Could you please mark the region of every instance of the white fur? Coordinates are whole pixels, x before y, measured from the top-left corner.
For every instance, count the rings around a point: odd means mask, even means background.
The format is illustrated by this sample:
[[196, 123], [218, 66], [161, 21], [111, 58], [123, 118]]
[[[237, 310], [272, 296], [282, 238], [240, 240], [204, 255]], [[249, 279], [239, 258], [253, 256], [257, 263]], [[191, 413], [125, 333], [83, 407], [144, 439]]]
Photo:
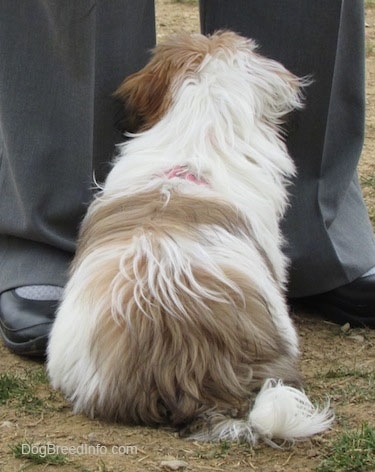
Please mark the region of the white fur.
[[[146, 257], [149, 265], [149, 278], [138, 280], [134, 294], [134, 304], [142, 297], [144, 284], [152, 288], [154, 283], [159, 304], [168, 309], [168, 297], [178, 306], [178, 297], [168, 289], [172, 272], [173, 285], [183, 287], [182, 276], [191, 274], [191, 265], [198, 260], [216, 278], [233, 288], [233, 284], [218, 269], [224, 260], [249, 276], [263, 294], [279, 332], [288, 345], [290, 356], [298, 357], [298, 337], [289, 316], [283, 292], [286, 281], [286, 260], [281, 251], [282, 239], [278, 225], [287, 205], [286, 183], [294, 174], [294, 166], [277, 128], [283, 115], [300, 105], [299, 95], [295, 85], [281, 78], [285, 70], [278, 64], [241, 49], [237, 54], [206, 57], [195, 77], [190, 77], [175, 90], [173, 103], [165, 116], [148, 131], [132, 135], [132, 139], [119, 147], [119, 153], [98, 199], [106, 202], [158, 188], [168, 202], [170, 191], [175, 188], [189, 195], [218, 196], [246, 215], [252, 226], [253, 241], [246, 236], [236, 237], [218, 228], [200, 228], [208, 244], [182, 237], [160, 241], [161, 258], [155, 258], [146, 235], [141, 236], [128, 247], [113, 244], [110, 252], [105, 248], [94, 250], [73, 273], [65, 291], [65, 295], [52, 330], [48, 351], [48, 370], [53, 386], [62, 390], [74, 403], [76, 411], [86, 411], [89, 400], [106, 394], [110, 380], [98, 372], [90, 350], [92, 334], [104, 310], [107, 298], [98, 298], [96, 275], [103, 261], [118, 260], [118, 272], [110, 286], [113, 316], [131, 323], [129, 311], [122, 303], [122, 286], [129, 276], [126, 271], [125, 260]], [[253, 443], [257, 438], [294, 440], [324, 431], [333, 420], [327, 408], [318, 413], [303, 392], [270, 380], [264, 383], [247, 420], [224, 420], [220, 428], [208, 435], [198, 434], [192, 437], [200, 439], [245, 439]], [[189, 171], [208, 182], [207, 187], [176, 178], [168, 179], [165, 174], [170, 168], [188, 165]], [[210, 298], [225, 300], [225, 295], [194, 287], [202, 300]], [[273, 275], [259, 253], [258, 246], [264, 250], [272, 266]], [[255, 48], [249, 41], [249, 51]]]
[[292, 442], [305, 439], [311, 436], [322, 432], [329, 428], [333, 420], [333, 416], [328, 404], [321, 410], [314, 406], [303, 391], [285, 385], [279, 380], [269, 379], [264, 384], [256, 399], [247, 419], [242, 420], [234, 419], [225, 419], [212, 431], [208, 434], [202, 433], [193, 434], [189, 439], [196, 440], [242, 440], [255, 444], [259, 438], [274, 447], [280, 447], [273, 439], [280, 439], [287, 442]]

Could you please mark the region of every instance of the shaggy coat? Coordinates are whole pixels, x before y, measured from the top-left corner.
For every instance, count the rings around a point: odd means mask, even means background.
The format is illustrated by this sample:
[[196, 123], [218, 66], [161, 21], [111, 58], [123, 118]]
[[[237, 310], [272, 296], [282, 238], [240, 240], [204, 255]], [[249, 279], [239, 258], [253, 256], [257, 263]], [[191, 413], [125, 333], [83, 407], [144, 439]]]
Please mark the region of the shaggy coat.
[[286, 261], [281, 249], [282, 239], [278, 225], [287, 204], [286, 184], [295, 171], [280, 132], [283, 117], [300, 105], [300, 80], [278, 63], [257, 54], [255, 42], [230, 32], [219, 32], [210, 37], [182, 34], [158, 46], [146, 67], [126, 79], [116, 93], [126, 104], [131, 139], [122, 144], [107, 180], [91, 205], [83, 223], [70, 279], [51, 334], [48, 352], [48, 370], [53, 386], [62, 390], [73, 403], [76, 412], [132, 424], [171, 425], [192, 438], [210, 440], [242, 438], [253, 443], [259, 438], [292, 440], [326, 430], [333, 418], [327, 409], [318, 412], [298, 387], [301, 379], [297, 369], [298, 341], [285, 301]]

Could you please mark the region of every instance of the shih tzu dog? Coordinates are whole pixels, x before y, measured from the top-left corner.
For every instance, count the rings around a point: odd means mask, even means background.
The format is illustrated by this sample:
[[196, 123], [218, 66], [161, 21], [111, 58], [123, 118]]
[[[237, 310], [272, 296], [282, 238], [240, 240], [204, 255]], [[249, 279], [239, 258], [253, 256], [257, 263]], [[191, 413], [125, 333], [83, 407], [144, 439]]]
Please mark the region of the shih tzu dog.
[[62, 390], [74, 405], [75, 411], [128, 424], [169, 425], [191, 438], [205, 440], [243, 440], [254, 443], [260, 438], [270, 442], [276, 438], [293, 441], [324, 431], [331, 424], [333, 416], [328, 407], [318, 411], [300, 388], [301, 382], [296, 364], [299, 352], [296, 331], [288, 314], [285, 298], [286, 261], [281, 251], [282, 238], [278, 224], [287, 204], [286, 184], [295, 171], [280, 130], [284, 115], [301, 106], [300, 93], [301, 81], [278, 63], [259, 54], [253, 41], [228, 31], [221, 31], [211, 36], [180, 34], [157, 46], [149, 63], [140, 71], [128, 77], [116, 93], [125, 102], [132, 132], [131, 138], [123, 144], [103, 187], [89, 208], [83, 223], [69, 281], [51, 333], [48, 351], [48, 370], [53, 386]]

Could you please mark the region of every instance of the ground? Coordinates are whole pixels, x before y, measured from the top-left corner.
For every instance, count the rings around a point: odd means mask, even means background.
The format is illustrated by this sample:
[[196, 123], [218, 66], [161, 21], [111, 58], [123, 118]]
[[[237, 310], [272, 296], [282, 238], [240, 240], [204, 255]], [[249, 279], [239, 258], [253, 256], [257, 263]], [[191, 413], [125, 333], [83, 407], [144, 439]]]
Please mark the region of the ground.
[[[264, 472], [301, 471], [354, 471], [375, 470], [374, 447], [375, 403], [375, 331], [338, 326], [324, 321], [315, 314], [298, 313], [292, 313], [300, 336], [302, 353], [301, 368], [308, 394], [317, 402], [324, 403], [329, 397], [336, 414], [336, 421], [331, 431], [306, 442], [283, 449], [273, 449], [262, 444], [254, 448], [243, 444], [203, 444], [179, 439], [175, 433], [169, 431], [119, 425], [90, 420], [83, 416], [73, 414], [68, 403], [48, 386], [43, 363], [16, 357], [0, 346], [0, 471], [34, 470], [123, 471], [127, 472], [172, 470], [179, 465], [178, 470], [197, 471], [247, 471], [252, 470]], [[373, 223], [375, 218], [375, 167], [373, 158], [375, 150], [375, 3], [371, 0], [367, 4], [367, 126], [366, 141], [360, 171], [362, 185]], [[182, 2], [170, 0], [156, 0], [158, 34], [160, 39], [171, 32], [180, 30], [199, 31], [197, 2], [193, 0]], [[70, 454], [64, 454], [63, 446], [71, 448]], [[48, 455], [42, 452], [49, 443]]]

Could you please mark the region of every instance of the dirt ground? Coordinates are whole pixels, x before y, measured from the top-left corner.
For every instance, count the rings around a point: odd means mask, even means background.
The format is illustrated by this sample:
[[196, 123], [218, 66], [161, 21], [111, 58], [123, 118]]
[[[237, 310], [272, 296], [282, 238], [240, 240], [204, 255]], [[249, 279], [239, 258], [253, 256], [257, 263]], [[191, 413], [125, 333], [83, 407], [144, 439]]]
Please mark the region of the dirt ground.
[[[321, 320], [317, 315], [293, 313], [300, 336], [302, 354], [301, 367], [308, 393], [315, 401], [323, 403], [329, 396], [337, 418], [332, 430], [324, 435], [283, 450], [272, 449], [262, 444], [253, 448], [243, 444], [205, 444], [179, 439], [174, 432], [93, 421], [81, 415], [73, 415], [70, 406], [59, 394], [50, 389], [44, 375], [43, 363], [16, 357], [0, 346], [0, 375], [8, 375], [23, 380], [29, 386], [13, 388], [14, 395], [0, 404], [0, 471], [34, 470], [123, 471], [130, 472], [172, 470], [174, 460], [183, 461], [179, 470], [196, 471], [253, 471], [271, 472], [316, 470], [330, 450], [330, 446], [345, 430], [358, 430], [365, 422], [375, 427], [375, 391], [374, 378], [375, 352], [375, 331], [360, 329], [347, 329]], [[375, 115], [374, 111], [375, 95], [375, 8], [368, 8], [367, 15], [367, 129], [366, 143], [360, 170], [366, 200], [373, 218], [375, 205], [375, 166], [373, 157], [375, 152]], [[180, 30], [198, 31], [199, 27], [197, 3], [193, 2], [173, 2], [169, 0], [156, 0], [158, 33], [161, 38], [172, 32]], [[23, 455], [19, 459], [11, 448], [28, 443], [38, 446], [52, 444], [50, 452], [65, 452], [60, 447], [68, 445], [73, 453], [60, 460], [62, 464], [58, 464], [58, 458], [52, 456], [36, 465]], [[86, 448], [90, 453], [80, 455], [79, 446]]]

